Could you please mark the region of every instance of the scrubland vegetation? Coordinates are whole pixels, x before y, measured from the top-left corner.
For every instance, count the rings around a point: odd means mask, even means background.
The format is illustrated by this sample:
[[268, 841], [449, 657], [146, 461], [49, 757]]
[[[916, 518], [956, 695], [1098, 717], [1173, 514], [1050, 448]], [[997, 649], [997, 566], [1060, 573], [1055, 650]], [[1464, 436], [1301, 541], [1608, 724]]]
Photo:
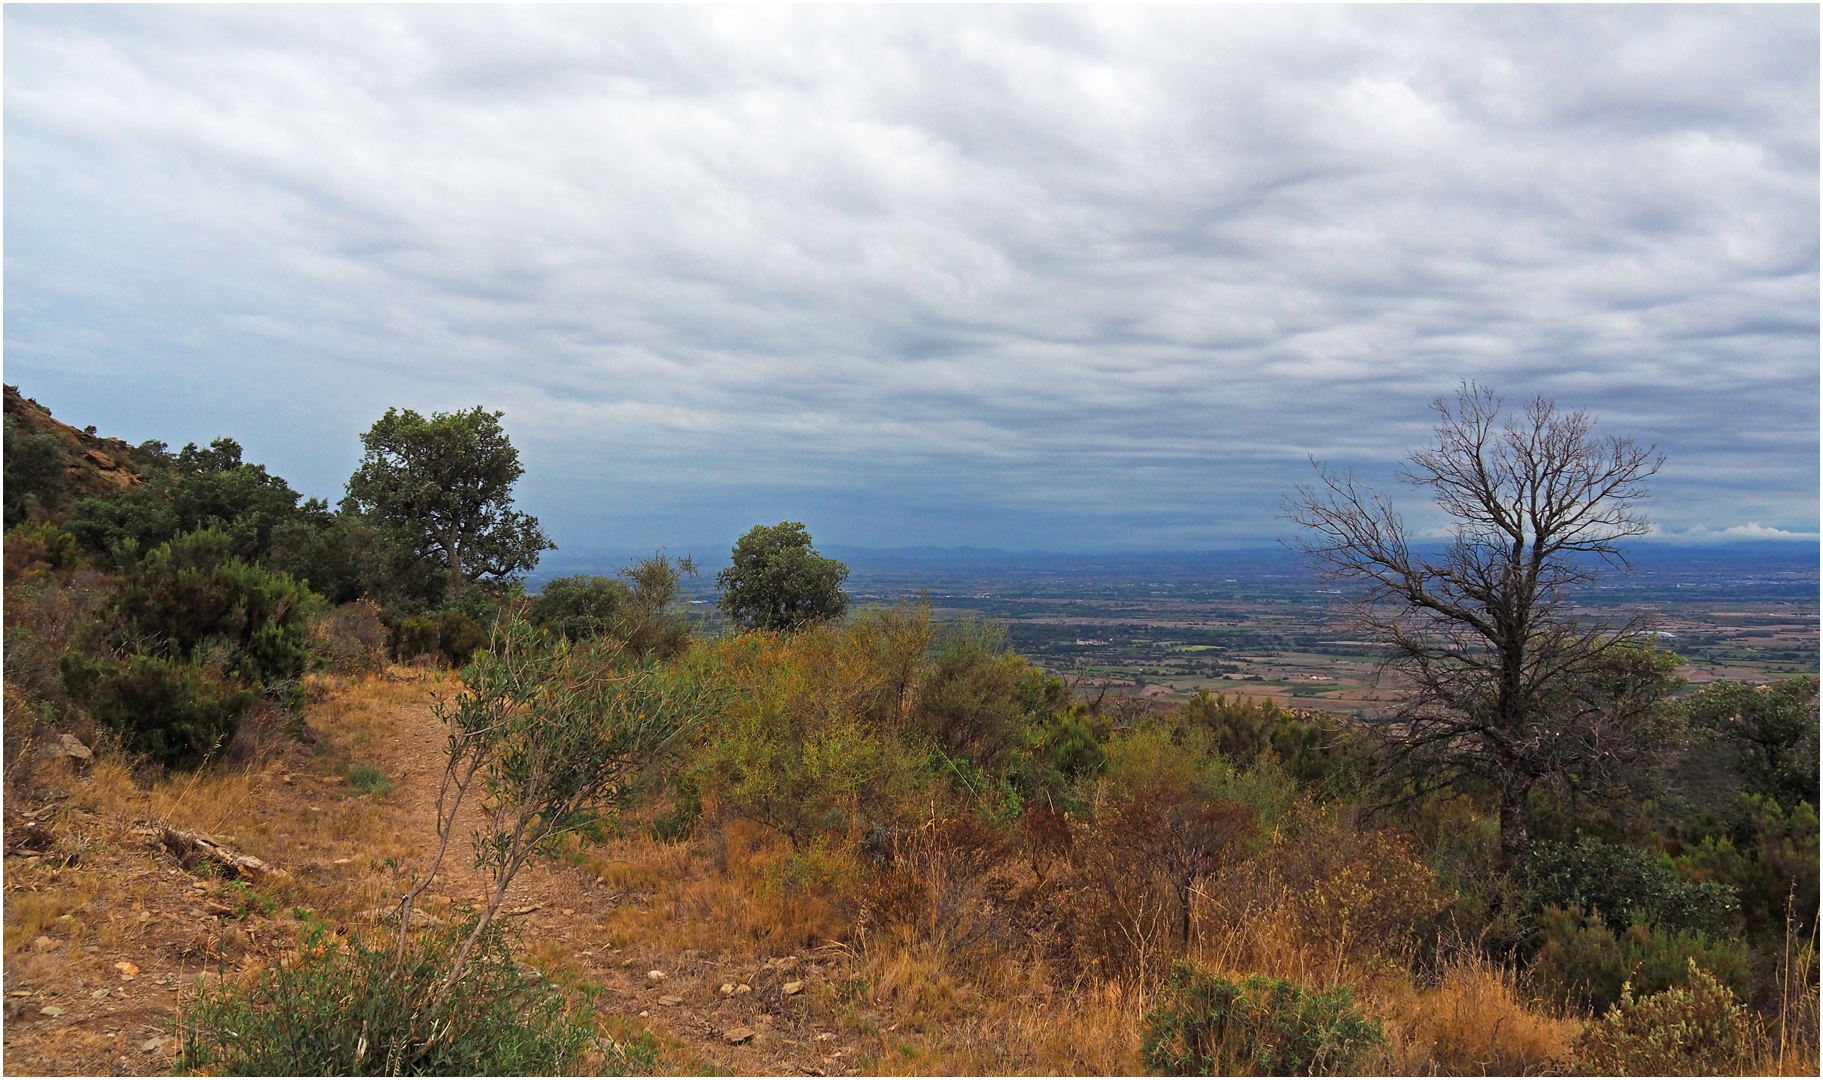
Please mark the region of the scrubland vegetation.
[[[613, 578], [565, 578], [528, 597], [511, 576], [546, 541], [518, 516], [481, 566], [367, 508], [306, 503], [224, 441], [207, 450], [108, 449], [125, 482], [82, 473], [88, 438], [26, 416], [8, 392], [6, 569], [7, 970], [10, 984], [121, 940], [113, 912], [152, 903], [153, 891], [92, 870], [147, 822], [215, 836], [277, 868], [319, 860], [322, 835], [360, 845], [363, 877], [221, 875], [222, 929], [195, 949], [240, 949], [172, 1020], [177, 1068], [205, 1072], [342, 1073], [673, 1072], [789, 1066], [800, 1040], [823, 1071], [890, 1073], [1815, 1073], [1817, 1065], [1817, 679], [1684, 689], [1662, 652], [1599, 673], [1633, 680], [1623, 713], [1647, 749], [1594, 785], [1572, 767], [1526, 777], [1522, 843], [1510, 827], [1515, 792], [1486, 771], [1415, 772], [1399, 730], [1210, 694], [1173, 707], [1075, 690], [1014, 654], [991, 622], [936, 622], [925, 605], [843, 609], [744, 593], [747, 630], [708, 639], [679, 610], [677, 583], [695, 567], [656, 555]], [[701, 1011], [700, 1030], [606, 993], [572, 941], [504, 930], [510, 885], [521, 872], [562, 875], [574, 892], [620, 897], [589, 924], [585, 947], [648, 962], [678, 972], [716, 957], [769, 974], [762, 1031], [727, 1021], [747, 983], [675, 992], [673, 1015]], [[440, 725], [448, 750], [425, 771], [372, 765], [406, 719]], [[787, 542], [789, 574], [748, 567], [742, 582], [841, 581], [787, 524], [750, 535]], [[329, 768], [356, 802], [285, 814], [294, 761]], [[66, 733], [96, 750], [92, 764], [46, 755]], [[408, 807], [425, 842], [401, 838]], [[9, 1040], [31, 1017], [8, 1007]]]

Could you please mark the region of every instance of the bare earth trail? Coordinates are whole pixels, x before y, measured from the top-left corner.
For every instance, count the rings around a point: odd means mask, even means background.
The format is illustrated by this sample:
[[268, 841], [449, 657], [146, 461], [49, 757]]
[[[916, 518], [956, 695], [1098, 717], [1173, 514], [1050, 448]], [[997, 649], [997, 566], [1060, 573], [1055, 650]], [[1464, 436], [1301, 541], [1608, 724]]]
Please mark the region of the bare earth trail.
[[[133, 788], [123, 769], [105, 766], [52, 778], [45, 806], [7, 807], [5, 1074], [158, 1074], [172, 1066], [174, 1019], [199, 979], [232, 978], [284, 956], [310, 920], [369, 928], [435, 853], [436, 794], [444, 766], [445, 734], [430, 697], [460, 689], [451, 677], [397, 668], [361, 683], [336, 688], [306, 713], [314, 745], [284, 742], [257, 765], [191, 782], [166, 779], [149, 791]], [[655, 932], [683, 915], [667, 880], [638, 861], [658, 850], [673, 869], [689, 863], [681, 850], [635, 838], [587, 847], [566, 861], [533, 863], [516, 877], [501, 913], [520, 939], [514, 955], [562, 985], [596, 987], [596, 1005], [623, 1037], [649, 1029], [663, 1047], [660, 1071], [834, 1076], [857, 1070], [867, 1037], [809, 1021], [841, 966], [840, 956], [769, 956], [741, 941], [716, 949], [664, 947], [666, 936], [701, 943], [719, 937], [707, 925], [682, 935]], [[215, 877], [206, 864], [186, 866], [145, 826], [150, 822], [196, 832], [285, 871], [285, 876], [247, 887]], [[468, 837], [480, 814], [470, 807], [419, 909], [448, 920], [481, 900], [488, 883], [474, 865]], [[396, 786], [377, 797], [355, 791], [344, 779], [351, 764], [380, 769]], [[37, 841], [14, 843], [30, 821], [41, 826]]]
[[[798, 1021], [782, 987], [789, 983], [803, 985], [808, 965], [792, 955], [738, 963], [730, 956], [709, 958], [692, 949], [679, 953], [644, 947], [636, 940], [616, 949], [611, 924], [622, 905], [644, 908], [653, 897], [615, 888], [585, 868], [537, 860], [516, 875], [500, 913], [520, 935], [522, 956], [537, 965], [561, 968], [602, 988], [599, 1004], [604, 1011], [635, 1018], [662, 1036], [686, 1044], [708, 1066], [741, 1074], [823, 1075], [844, 1065], [838, 1038], [815, 1039], [816, 1032]], [[402, 864], [418, 871], [429, 867], [436, 851], [436, 798], [446, 759], [446, 731], [427, 700], [397, 708], [393, 735], [377, 753], [379, 766], [400, 785], [385, 798], [394, 820], [399, 821], [413, 856]], [[491, 887], [487, 877], [474, 866], [468, 836], [483, 820], [471, 794], [440, 870], [425, 897], [479, 905]], [[738, 1045], [729, 1045], [728, 1032], [753, 1032]], [[743, 988], [737, 995], [723, 994], [722, 986]], [[664, 979], [650, 979], [651, 971], [664, 972]]]

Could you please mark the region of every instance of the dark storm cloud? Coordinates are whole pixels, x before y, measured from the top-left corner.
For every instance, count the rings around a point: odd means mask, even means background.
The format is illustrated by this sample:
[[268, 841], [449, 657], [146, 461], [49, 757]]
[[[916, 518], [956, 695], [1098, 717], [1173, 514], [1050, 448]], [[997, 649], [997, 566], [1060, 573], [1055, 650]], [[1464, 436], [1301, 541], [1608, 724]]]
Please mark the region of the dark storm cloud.
[[6, 10], [7, 380], [111, 431], [179, 439], [230, 432], [298, 484], [332, 495], [353, 465], [357, 434], [388, 405], [501, 407], [530, 467], [524, 499], [569, 546], [720, 542], [754, 521], [803, 516], [831, 542], [1089, 548], [1214, 545], [1277, 536], [1276, 505], [1313, 455], [1380, 474], [1428, 433], [1427, 402], [1465, 378], [1586, 407], [1671, 455], [1651, 508], [1666, 533], [1693, 536], [1816, 533], [1818, 476], [1818, 28], [1815, 8], [706, 9], [14, 8]]

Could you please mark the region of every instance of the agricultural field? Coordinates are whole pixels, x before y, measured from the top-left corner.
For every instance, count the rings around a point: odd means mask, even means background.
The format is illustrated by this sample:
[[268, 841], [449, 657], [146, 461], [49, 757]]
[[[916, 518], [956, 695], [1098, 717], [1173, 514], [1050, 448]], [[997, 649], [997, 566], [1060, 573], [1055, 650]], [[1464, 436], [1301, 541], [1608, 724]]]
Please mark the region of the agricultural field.
[[[1345, 714], [1373, 711], [1393, 690], [1378, 668], [1376, 647], [1350, 633], [1344, 588], [1321, 580], [1279, 551], [1195, 555], [1065, 557], [1001, 555], [997, 558], [852, 556], [850, 589], [859, 603], [889, 603], [927, 593], [940, 618], [973, 616], [1005, 623], [1011, 646], [1047, 670], [1091, 686], [1173, 700], [1204, 690], [1289, 703]], [[1612, 575], [1578, 598], [1577, 613], [1609, 624], [1642, 617], [1667, 647], [1685, 660], [1679, 671], [1694, 684], [1716, 680], [1774, 680], [1818, 672], [1818, 565], [1814, 546], [1771, 545], [1767, 548], [1649, 549], [1636, 555], [1632, 574]]]

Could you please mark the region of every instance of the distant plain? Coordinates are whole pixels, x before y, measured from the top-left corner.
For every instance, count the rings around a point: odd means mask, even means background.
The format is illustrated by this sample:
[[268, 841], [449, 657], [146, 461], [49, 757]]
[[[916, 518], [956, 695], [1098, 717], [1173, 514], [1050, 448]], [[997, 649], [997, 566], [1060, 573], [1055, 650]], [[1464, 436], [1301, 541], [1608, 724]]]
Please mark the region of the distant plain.
[[[823, 551], [851, 566], [848, 589], [856, 605], [903, 603], [927, 596], [939, 618], [979, 617], [1005, 624], [1011, 646], [1048, 671], [1082, 682], [1084, 693], [1133, 694], [1178, 701], [1202, 690], [1348, 714], [1382, 709], [1396, 688], [1379, 674], [1377, 647], [1357, 637], [1346, 620], [1350, 583], [1325, 581], [1286, 550], [1270, 548], [1221, 552], [1089, 555], [961, 549], [876, 550], [825, 545]], [[1770, 542], [1707, 547], [1642, 544], [1630, 548], [1628, 572], [1609, 571], [1574, 599], [1578, 616], [1615, 623], [1644, 614], [1664, 645], [1684, 659], [1680, 672], [1694, 684], [1716, 679], [1773, 680], [1819, 671], [1819, 554], [1816, 544]], [[711, 630], [719, 621], [713, 609], [715, 566], [689, 584], [694, 610]], [[603, 573], [618, 564], [603, 557]]]

